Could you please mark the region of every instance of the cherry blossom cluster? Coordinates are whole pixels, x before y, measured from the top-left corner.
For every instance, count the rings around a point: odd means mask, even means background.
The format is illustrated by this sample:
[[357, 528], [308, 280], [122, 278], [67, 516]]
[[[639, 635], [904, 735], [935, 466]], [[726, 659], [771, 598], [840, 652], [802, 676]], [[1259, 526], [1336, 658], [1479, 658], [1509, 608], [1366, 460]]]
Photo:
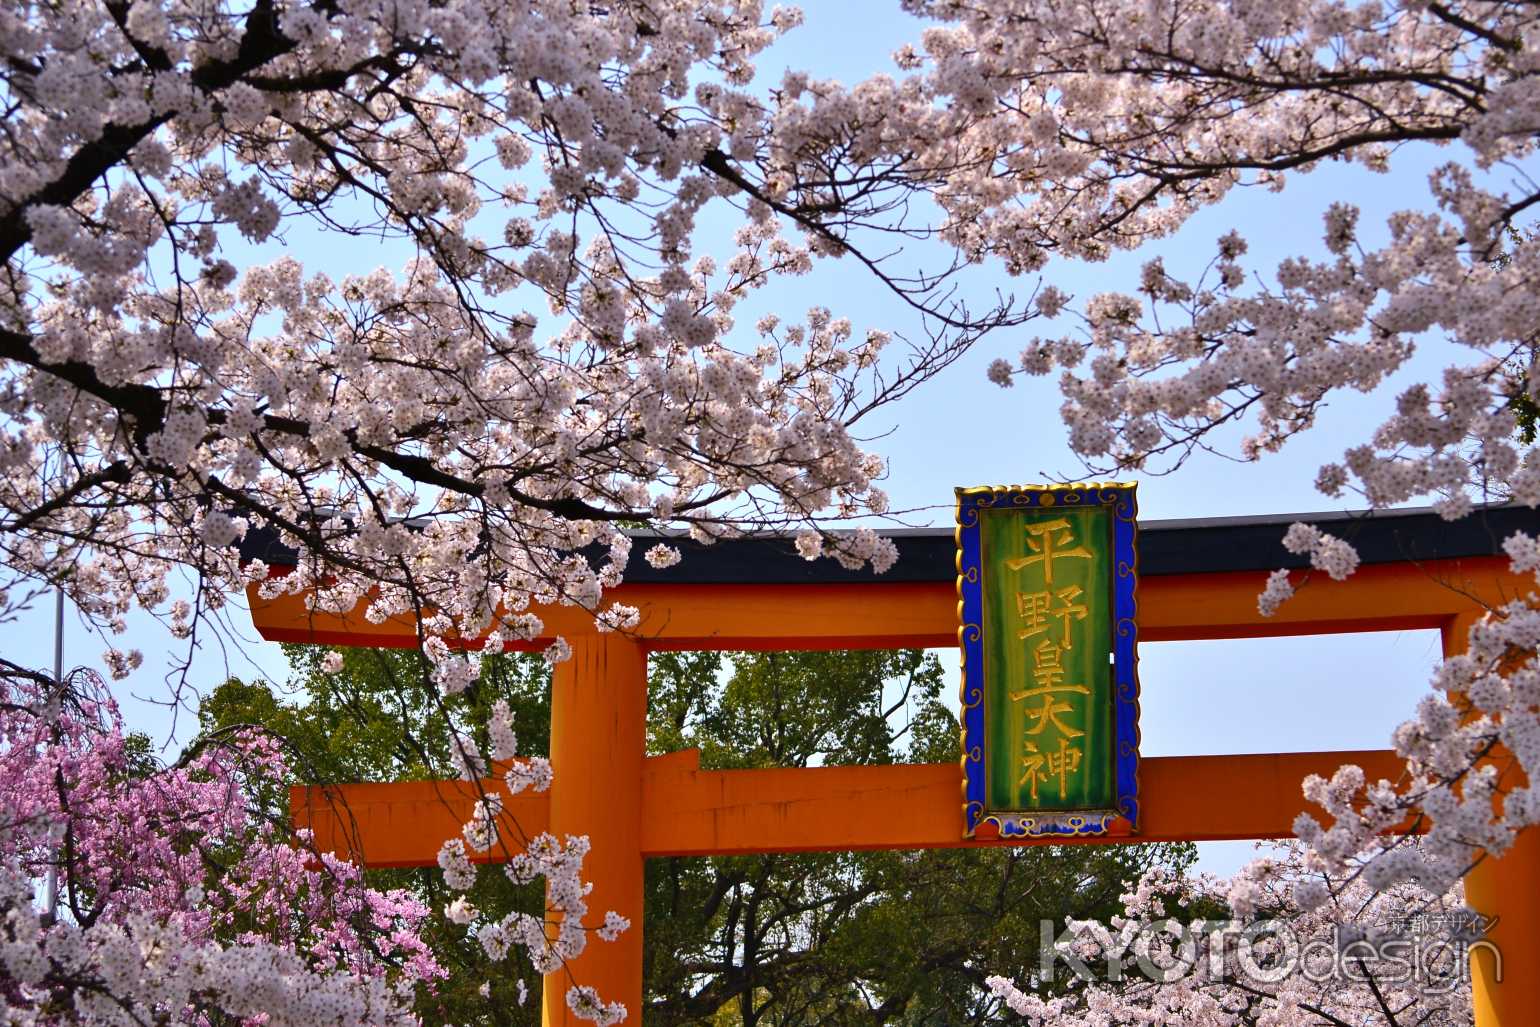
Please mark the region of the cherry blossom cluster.
[[[0, 84], [8, 109], [0, 177], [0, 554], [13, 581], [59, 583], [98, 625], [121, 632], [131, 609], [150, 609], [184, 637], [246, 584], [306, 593], [319, 610], [345, 611], [367, 600], [370, 618], [434, 609], [445, 621], [429, 635], [531, 640], [542, 630], [534, 605], [579, 604], [619, 631], [635, 620], [602, 600], [621, 575], [629, 542], [619, 525], [677, 525], [707, 543], [758, 526], [885, 511], [882, 459], [858, 447], [850, 426], [951, 360], [984, 326], [951, 307], [937, 325], [958, 335], [919, 349], [910, 364], [883, 362], [890, 336], [815, 308], [800, 322], [736, 325], [733, 308], [772, 281], [809, 272], [817, 256], [853, 252], [834, 229], [770, 202], [760, 165], [765, 110], [738, 99], [758, 53], [801, 16], [749, 0], [582, 7], [563, 4], [235, 1], [186, 10], [171, 0], [75, 3], [0, 13]], [[249, 260], [253, 245], [328, 233], [399, 240], [404, 258], [395, 269]], [[270, 582], [261, 564], [239, 567], [232, 548], [254, 524], [273, 529], [300, 554], [296, 572]], [[695, 255], [695, 219], [712, 202], [737, 206], [742, 221], [725, 255]], [[849, 563], [890, 564], [892, 550], [864, 536], [829, 548]], [[434, 653], [438, 687], [452, 695], [474, 680], [475, 667]], [[179, 596], [178, 567], [195, 572], [195, 595]], [[137, 657], [113, 651], [113, 673], [128, 674]], [[663, 546], [647, 557], [659, 567], [674, 559]]]
[[[1126, 910], [1106, 923], [1071, 921], [1055, 946], [1095, 976], [1109, 965], [1138, 960], [1115, 979], [1075, 980], [1068, 991], [1045, 1000], [998, 974], [986, 980], [991, 995], [1034, 1027], [1099, 1027], [1106, 1024], [1180, 1024], [1196, 1027], [1288, 1027], [1335, 1023], [1397, 1027], [1408, 1014], [1419, 1023], [1470, 1024], [1470, 993], [1461, 946], [1480, 939], [1458, 892], [1432, 898], [1418, 888], [1375, 889], [1360, 881], [1302, 905], [1299, 895], [1323, 892], [1320, 868], [1297, 846], [1279, 857], [1254, 860], [1229, 880], [1179, 878], [1157, 871], [1146, 875], [1123, 896]], [[1405, 959], [1409, 970], [1415, 946], [1418, 972], [1403, 973], [1386, 956]]]
[[[504, 961], [515, 950], [523, 951], [535, 972], [548, 976], [585, 951], [591, 933], [609, 943], [630, 927], [629, 919], [609, 910], [596, 926], [583, 923], [590, 912], [586, 898], [592, 886], [582, 879], [583, 862], [590, 848], [587, 837], [569, 835], [563, 840], [544, 832], [524, 840], [517, 826], [506, 813], [500, 785], [513, 795], [527, 788], [543, 792], [551, 783], [550, 763], [542, 757], [517, 757], [510, 710], [505, 701], [495, 702], [488, 726], [492, 758], [506, 767], [501, 780], [478, 780], [481, 792], [460, 838], [445, 840], [437, 858], [447, 886], [458, 894], [445, 908], [446, 918], [464, 927], [493, 962]], [[483, 861], [495, 857], [503, 862], [502, 872], [517, 886], [543, 881], [546, 898], [543, 917], [516, 911], [496, 920], [481, 913], [464, 894], [475, 885], [481, 868], [472, 861], [473, 853]], [[624, 1021], [629, 1013], [623, 1003], [607, 1001], [592, 987], [575, 982], [567, 987], [566, 1002], [576, 1016], [606, 1026]], [[472, 759], [485, 767], [486, 761], [477, 754]]]
[[[1411, 881], [1436, 894], [1448, 890], [1479, 860], [1504, 853], [1520, 831], [1540, 823], [1540, 792], [1533, 783], [1540, 770], [1540, 604], [1532, 594], [1493, 610], [1469, 627], [1465, 651], [1446, 658], [1435, 673], [1435, 691], [1421, 699], [1414, 718], [1399, 726], [1392, 737], [1396, 752], [1408, 761], [1405, 779], [1370, 781], [1358, 766], [1345, 766], [1329, 780], [1314, 776], [1305, 782], [1305, 796], [1322, 809], [1325, 819], [1303, 813], [1294, 827], [1326, 870], [1342, 879], [1361, 878], [1377, 888]], [[1540, 572], [1540, 542], [1520, 533], [1505, 544], [1516, 571]], [[1417, 844], [1404, 832], [1411, 825], [1427, 831]]]
[[[1506, 177], [1510, 191], [1496, 191], [1477, 176], [1500, 164], [1520, 168], [1540, 139], [1537, 15], [1524, 4], [1500, 3], [1342, 5], [1328, 0], [1261, 5], [1230, 0], [1106, 0], [1047, 8], [1031, 4], [970, 7], [917, 0], [910, 7], [942, 20], [905, 59], [923, 74], [922, 95], [940, 94], [975, 113], [949, 145], [977, 153], [974, 175], [951, 175], [937, 193], [958, 245], [1032, 269], [1050, 252], [1094, 260], [1168, 235], [1239, 185], [1281, 190], [1288, 175], [1337, 159], [1395, 175], [1391, 147], [1405, 143], [1460, 144], [1427, 178], [1425, 205], [1390, 217], [1386, 244], [1363, 246], [1356, 206], [1335, 202], [1324, 215], [1321, 257], [1292, 257], [1271, 270], [1245, 267], [1246, 238], [1228, 231], [1198, 276], [1173, 274], [1158, 257], [1146, 263], [1135, 287], [1085, 298], [1076, 335], [1031, 339], [1015, 360], [995, 360], [988, 376], [1004, 385], [1016, 374], [1060, 374], [1071, 446], [1094, 466], [1162, 469], [1203, 448], [1256, 460], [1310, 427], [1335, 392], [1377, 390], [1429, 338], [1447, 347], [1447, 368], [1436, 381], [1402, 387], [1384, 424], [1321, 470], [1316, 484], [1329, 497], [1356, 490], [1375, 508], [1431, 496], [1445, 517], [1459, 517], [1480, 497], [1540, 502], [1540, 466], [1515, 439], [1515, 411], [1534, 400], [1540, 242], [1524, 220], [1540, 189], [1524, 171]], [[1038, 293], [1039, 312], [1057, 317], [1068, 299], [1051, 286]]]
[[273, 743], [247, 734], [209, 740], [171, 767], [153, 766], [131, 756], [115, 706], [99, 680], [79, 672], [61, 686], [13, 678], [0, 694], [0, 923], [0, 985], [5, 991], [8, 1022], [23, 1024], [207, 1023], [219, 1019], [298, 1025], [322, 1023], [412, 1024], [415, 989], [445, 975], [417, 932], [428, 910], [404, 892], [379, 892], [363, 885], [358, 868], [295, 844], [251, 803], [251, 785], [281, 778], [284, 763]]

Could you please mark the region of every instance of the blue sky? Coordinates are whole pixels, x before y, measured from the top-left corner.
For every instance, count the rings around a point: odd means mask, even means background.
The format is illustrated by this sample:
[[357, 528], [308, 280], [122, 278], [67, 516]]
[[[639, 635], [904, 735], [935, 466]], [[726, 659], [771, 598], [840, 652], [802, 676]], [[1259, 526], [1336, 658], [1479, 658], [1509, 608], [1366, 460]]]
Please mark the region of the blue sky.
[[[1400, 632], [1356, 636], [1144, 645], [1141, 649], [1144, 753], [1151, 755], [1381, 747], [1424, 690], [1439, 648], [1435, 632]], [[990, 339], [889, 411], [872, 446], [890, 459], [889, 493], [910, 524], [949, 524], [954, 486], [1040, 481], [1081, 472], [1065, 444], [1053, 381], [1029, 379], [1006, 391], [987, 383], [983, 370], [992, 358], [1014, 354], [1044, 327], [1031, 323], [1017, 333]], [[1361, 205], [1364, 242], [1373, 244], [1391, 210], [1421, 204], [1425, 171], [1451, 154], [1425, 148], [1398, 153], [1389, 178], [1335, 165], [1293, 179], [1281, 194], [1239, 190], [1156, 248], [1095, 265], [1050, 264], [1042, 277], [1083, 299], [1099, 291], [1131, 288], [1139, 264], [1158, 252], [1177, 275], [1208, 263], [1219, 235], [1236, 227], [1251, 241], [1248, 267], [1268, 273], [1284, 255], [1321, 253], [1321, 215], [1331, 201], [1348, 199]], [[1327, 408], [1316, 431], [1261, 464], [1239, 464], [1201, 456], [1172, 476], [1139, 478], [1142, 515], [1151, 519], [1313, 511], [1338, 507], [1312, 489], [1316, 468], [1368, 434], [1389, 406], [1385, 390], [1375, 396], [1343, 398]], [[895, 3], [810, 5], [806, 23], [761, 58], [762, 81], [773, 84], [787, 65], [850, 82], [876, 71], [891, 71], [890, 51], [918, 35], [918, 25], [897, 13]], [[889, 296], [854, 266], [824, 264], [775, 296], [789, 319], [811, 305], [827, 305], [857, 325], [903, 331], [914, 326]], [[247, 644], [199, 653], [193, 681], [209, 688], [227, 675], [285, 677], [286, 667], [276, 645], [257, 643], [246, 625]], [[147, 664], [128, 684], [140, 696], [163, 696], [169, 638], [141, 617], [119, 644], [143, 648]], [[41, 666], [51, 664], [51, 603], [4, 632], [8, 656]], [[356, 246], [305, 245], [305, 262], [335, 275], [369, 269], [355, 263]], [[65, 663], [96, 662], [103, 647], [69, 617]], [[1245, 858], [1248, 846], [1205, 847], [1204, 866], [1223, 872]], [[131, 720], [163, 738], [171, 725], [164, 711], [131, 702]], [[988, 269], [973, 285], [1028, 292], [1034, 283]], [[1430, 344], [1400, 380], [1437, 373], [1439, 346]], [[178, 740], [191, 736], [184, 720]]]

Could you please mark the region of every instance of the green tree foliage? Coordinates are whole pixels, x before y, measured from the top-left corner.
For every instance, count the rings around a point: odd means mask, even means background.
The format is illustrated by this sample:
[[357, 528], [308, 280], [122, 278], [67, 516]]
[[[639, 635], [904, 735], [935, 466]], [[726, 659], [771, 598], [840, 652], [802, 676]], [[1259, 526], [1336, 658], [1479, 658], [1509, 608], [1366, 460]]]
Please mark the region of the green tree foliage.
[[[645, 945], [648, 1025], [971, 1024], [1001, 1014], [981, 988], [984, 976], [1037, 965], [1040, 921], [1112, 915], [1125, 882], [1156, 862], [1182, 869], [1195, 859], [1192, 846], [1123, 845], [897, 852], [819, 853], [653, 860], [648, 864]], [[917, 651], [744, 654], [672, 653], [653, 655], [649, 670], [649, 751], [700, 750], [702, 767], [717, 769], [951, 761], [957, 758], [958, 723], [939, 697], [948, 676], [933, 656]], [[548, 670], [537, 657], [507, 656], [487, 660], [482, 679], [451, 712], [421, 688], [417, 654], [343, 649], [343, 670], [328, 674], [322, 648], [288, 647], [295, 675], [287, 690], [232, 680], [210, 695], [200, 711], [206, 730], [257, 722], [288, 739], [304, 783], [452, 778], [450, 723], [482, 740], [490, 704], [501, 697], [513, 709], [522, 752], [548, 752]], [[538, 1022], [539, 979], [525, 977], [530, 999], [520, 1007], [510, 967], [491, 965], [462, 929], [439, 917], [430, 935], [453, 975], [421, 1008], [427, 1023], [526, 1025]], [[491, 914], [539, 907], [540, 896], [514, 887], [500, 874], [484, 874], [472, 901]], [[438, 911], [447, 900], [438, 871], [373, 870], [377, 885], [414, 888]]]
[[[328, 649], [316, 646], [284, 645], [294, 675], [286, 689], [232, 679], [204, 700], [199, 713], [205, 730], [245, 723], [256, 724], [290, 741], [295, 761], [307, 782], [421, 780], [456, 776], [450, 725], [486, 744], [485, 727], [493, 702], [505, 698], [513, 711], [522, 749], [545, 753], [549, 745], [548, 674], [543, 660], [513, 655], [487, 658], [481, 679], [450, 707], [422, 685], [428, 678], [425, 662], [415, 650]], [[342, 655], [343, 669], [329, 674], [322, 663], [330, 651]]]

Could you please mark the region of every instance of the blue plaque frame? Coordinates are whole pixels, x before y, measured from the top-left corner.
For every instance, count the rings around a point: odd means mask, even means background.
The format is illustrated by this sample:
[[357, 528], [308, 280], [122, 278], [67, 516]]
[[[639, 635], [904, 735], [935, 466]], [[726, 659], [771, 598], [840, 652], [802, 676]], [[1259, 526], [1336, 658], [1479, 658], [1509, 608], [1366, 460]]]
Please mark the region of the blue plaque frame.
[[[1139, 682], [1137, 670], [1137, 591], [1138, 569], [1136, 484], [1130, 483], [1093, 483], [1062, 486], [994, 486], [956, 489], [957, 582], [962, 679], [961, 690], [961, 723], [964, 838], [1009, 838], [1135, 834], [1139, 831]], [[1091, 505], [1110, 506], [1113, 511], [1113, 661], [1115, 761], [1115, 809], [1066, 812], [1023, 812], [988, 810], [985, 801], [986, 734], [984, 721], [983, 582], [979, 515], [981, 511], [1001, 508], [1082, 507]]]

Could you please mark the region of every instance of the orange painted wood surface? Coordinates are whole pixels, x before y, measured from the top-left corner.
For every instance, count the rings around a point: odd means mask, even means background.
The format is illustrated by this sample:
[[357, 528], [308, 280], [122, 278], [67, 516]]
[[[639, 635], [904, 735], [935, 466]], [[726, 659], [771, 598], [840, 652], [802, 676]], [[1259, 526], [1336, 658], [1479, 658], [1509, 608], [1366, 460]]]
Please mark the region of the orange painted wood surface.
[[509, 823], [517, 824], [521, 833], [505, 840], [517, 852], [523, 839], [547, 830], [549, 822], [549, 801], [547, 795], [526, 793], [510, 798], [501, 782], [487, 779], [478, 785], [463, 781], [420, 781], [349, 784], [290, 788], [290, 798], [294, 827], [312, 831], [312, 843], [319, 852], [333, 852], [372, 867], [436, 866], [438, 849], [446, 839], [460, 836], [462, 826], [470, 817], [473, 804], [480, 793], [502, 793]]
[[[961, 777], [957, 763], [718, 771], [698, 769], [697, 754], [689, 751], [647, 759], [641, 775], [640, 849], [643, 856], [986, 846], [1000, 843], [962, 838]], [[1291, 836], [1297, 814], [1311, 809], [1301, 794], [1301, 780], [1310, 773], [1329, 775], [1345, 762], [1361, 765], [1370, 779], [1398, 777], [1404, 765], [1388, 749], [1337, 752], [1144, 758], [1140, 765], [1144, 818], [1138, 841], [1263, 839]], [[441, 840], [457, 835], [476, 793], [468, 783], [410, 782], [292, 790], [296, 825], [312, 827], [319, 850], [352, 854], [371, 866], [433, 866]], [[549, 814], [545, 796], [519, 796], [509, 804], [510, 813], [526, 836], [547, 829]], [[1105, 837], [1087, 842], [1129, 840]]]
[[[1511, 574], [1503, 557], [1480, 558], [1366, 566], [1344, 582], [1335, 582], [1317, 571], [1273, 617], [1262, 617], [1255, 604], [1266, 578], [1260, 573], [1169, 575], [1142, 578], [1137, 591], [1141, 641], [1249, 637], [1438, 627], [1481, 602], [1496, 604], [1533, 590], [1533, 578]], [[802, 649], [937, 647], [956, 645], [957, 597], [954, 583], [886, 583], [875, 576], [871, 583], [815, 585], [624, 585], [606, 594], [610, 600], [639, 607], [643, 619], [632, 637], [647, 649], [786, 650]], [[343, 616], [306, 611], [302, 595], [261, 600], [254, 587], [248, 590], [254, 625], [265, 640], [379, 647], [415, 647], [415, 628], [408, 617], [371, 625], [359, 610]], [[591, 618], [577, 607], [541, 608], [548, 637], [594, 634]]]
[[[1531, 827], [1521, 831], [1512, 847], [1501, 856], [1487, 855], [1475, 865], [1463, 880], [1466, 900], [1472, 908], [1495, 920], [1484, 939], [1470, 949], [1469, 964], [1473, 1014], [1476, 1027], [1505, 1027], [1536, 1022], [1540, 1001], [1540, 894], [1540, 829]], [[1478, 615], [1471, 611], [1453, 619], [1442, 630], [1443, 655], [1448, 658], [1467, 650], [1468, 632]], [[1504, 783], [1499, 795], [1528, 782], [1510, 753], [1500, 748], [1492, 757]], [[1494, 800], [1494, 812], [1500, 811], [1500, 798]]]
[[591, 931], [602, 927], [607, 911], [617, 912], [633, 925], [612, 942], [588, 944], [583, 952], [546, 976], [542, 993], [544, 1027], [585, 1027], [565, 1002], [568, 987], [574, 983], [595, 987], [605, 1001], [620, 1001], [630, 1010], [643, 1010], [643, 983], [644, 861], [640, 840], [644, 815], [643, 784], [646, 740], [647, 660], [644, 651], [624, 637], [611, 633], [574, 639], [572, 657], [554, 667], [551, 686], [551, 761], [554, 777], [549, 793], [549, 830], [557, 839], [585, 835], [591, 845], [583, 864], [583, 877], [590, 887], [583, 925]]

